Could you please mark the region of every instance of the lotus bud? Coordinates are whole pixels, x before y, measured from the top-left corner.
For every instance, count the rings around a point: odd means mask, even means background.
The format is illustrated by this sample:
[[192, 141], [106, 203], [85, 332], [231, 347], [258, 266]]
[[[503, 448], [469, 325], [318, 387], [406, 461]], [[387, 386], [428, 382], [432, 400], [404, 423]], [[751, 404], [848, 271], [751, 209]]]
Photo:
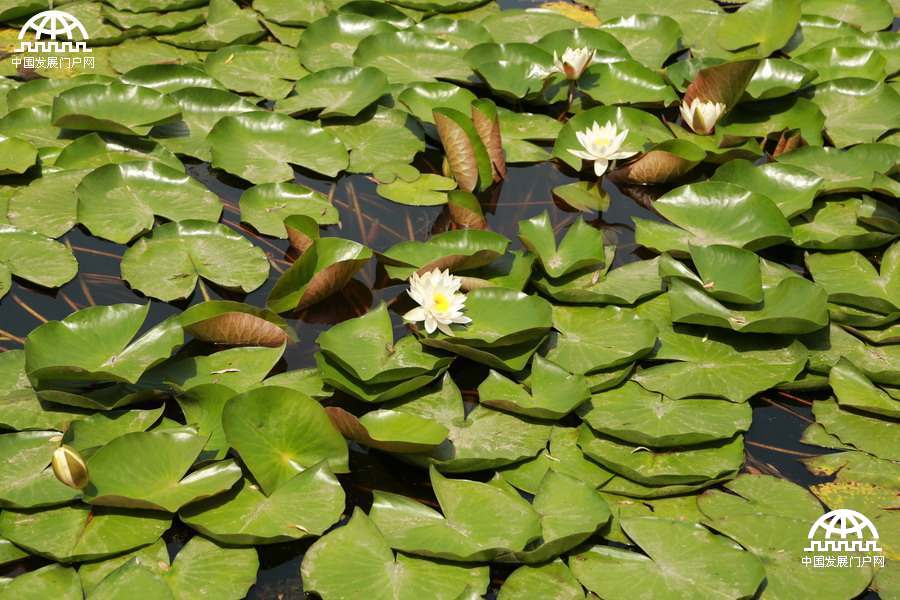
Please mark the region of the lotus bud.
[[555, 70], [565, 75], [567, 79], [573, 81], [579, 79], [587, 67], [592, 63], [595, 53], [595, 49], [584, 48], [567, 48], [560, 59], [554, 51], [554, 62]]
[[58, 480], [69, 487], [80, 490], [88, 484], [89, 478], [87, 466], [83, 458], [73, 449], [66, 445], [62, 445], [54, 451], [51, 462], [53, 471]]
[[702, 101], [698, 98], [694, 98], [689, 105], [683, 101], [680, 108], [681, 115], [684, 123], [688, 125], [694, 132], [702, 135], [706, 135], [711, 133], [720, 117], [725, 113], [726, 105], [720, 102]]

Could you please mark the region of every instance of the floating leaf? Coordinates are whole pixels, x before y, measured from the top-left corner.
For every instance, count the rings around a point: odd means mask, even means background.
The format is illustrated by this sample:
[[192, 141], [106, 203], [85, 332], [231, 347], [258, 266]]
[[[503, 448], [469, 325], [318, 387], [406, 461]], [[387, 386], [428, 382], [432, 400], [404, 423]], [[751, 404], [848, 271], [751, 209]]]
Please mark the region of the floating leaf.
[[420, 174], [411, 182], [398, 178], [392, 182], [379, 184], [376, 189], [377, 193], [381, 196], [399, 204], [414, 206], [436, 206], [448, 203], [448, 196], [446, 192], [456, 189], [458, 183], [450, 178], [430, 173]]
[[425, 149], [424, 134], [419, 123], [404, 111], [379, 107], [373, 112], [367, 112], [355, 119], [337, 122], [326, 129], [332, 133], [346, 146], [350, 153], [349, 172], [374, 172], [383, 164], [407, 164], [413, 161], [415, 155]]
[[4, 156], [0, 164], [0, 175], [19, 174], [23, 173], [34, 164], [37, 158], [37, 151], [29, 142], [19, 139], [0, 135], [0, 155]]
[[241, 44], [253, 42], [264, 35], [264, 30], [258, 22], [256, 13], [249, 9], [240, 8], [236, 3], [229, 0], [210, 0], [208, 16], [204, 25], [198, 28], [158, 37], [160, 41], [183, 48], [203, 50], [214, 50], [230, 44]]
[[78, 199], [78, 220], [88, 228], [92, 234], [123, 244], [153, 227], [155, 214], [173, 221], [193, 219], [217, 221], [222, 211], [221, 203], [215, 195], [188, 175], [156, 162], [146, 161], [109, 165], [99, 168], [80, 180], [76, 192]]
[[830, 434], [838, 438], [840, 442], [883, 459], [897, 461], [900, 456], [900, 443], [897, 438], [891, 434], [892, 422], [842, 409], [836, 401], [830, 399], [813, 402], [813, 412], [817, 422]]
[[470, 587], [480, 594], [485, 592], [489, 584], [489, 575], [487, 567], [456, 566], [395, 554], [377, 526], [357, 507], [348, 523], [332, 531], [313, 544], [304, 557], [301, 568], [304, 589], [318, 594], [326, 599], [350, 597], [360, 593], [373, 597], [380, 595], [393, 598], [414, 598], [424, 593], [436, 600], [455, 600], [464, 591]]
[[0, 493], [0, 505], [5, 507], [28, 508], [57, 505], [70, 502], [79, 496], [78, 491], [63, 485], [55, 476], [49, 465], [54, 452], [59, 447], [62, 437], [57, 431], [33, 431], [27, 432], [7, 433], [0, 435], [0, 457], [8, 465], [0, 478], [2, 489]]
[[895, 243], [884, 252], [881, 265], [881, 273], [859, 252], [848, 252], [828, 254], [816, 253], [807, 255], [806, 262], [813, 279], [827, 290], [829, 300], [882, 313], [891, 313], [900, 309], [900, 243]]
[[894, 114], [900, 110], [900, 93], [882, 82], [856, 78], [847, 78], [829, 82], [816, 86], [813, 93], [813, 99], [825, 115], [825, 132], [836, 147], [841, 148], [860, 143], [875, 142], [888, 131], [896, 128], [896, 123], [885, 119], [885, 115]]
[[453, 273], [458, 273], [475, 269], [488, 265], [504, 254], [509, 242], [504, 236], [490, 231], [466, 230], [454, 230], [435, 235], [425, 242], [412, 241], [398, 243], [379, 255], [379, 260], [385, 267], [387, 274], [393, 279], [406, 280], [414, 273], [423, 273], [436, 269], [446, 269]]
[[122, 276], [134, 289], [165, 301], [188, 297], [193, 291], [200, 276], [226, 288], [249, 293], [262, 285], [268, 275], [268, 263], [263, 252], [228, 227], [207, 221], [189, 220], [157, 226], [151, 234], [140, 239], [124, 253], [121, 264]]
[[360, 14], [345, 12], [335, 12], [310, 24], [301, 37], [298, 47], [298, 53], [303, 66], [313, 72], [336, 67], [354, 67], [354, 52], [361, 41], [375, 34], [396, 31], [396, 27], [388, 22]]
[[260, 45], [233, 45], [222, 48], [206, 57], [204, 68], [216, 80], [231, 90], [240, 93], [253, 93], [270, 100], [279, 100], [287, 96], [294, 82], [308, 73], [301, 67], [294, 51], [286, 46], [264, 43]]
[[96, 505], [116, 506], [126, 508], [137, 508], [175, 512], [188, 503], [218, 494], [230, 488], [240, 477], [240, 469], [232, 460], [214, 463], [187, 474], [188, 471], [206, 442], [206, 438], [187, 430], [163, 430], [157, 431], [128, 433], [113, 440], [93, 453], [87, 461], [90, 480], [84, 491], [86, 501]]
[[251, 481], [245, 479], [229, 492], [191, 505], [180, 512], [180, 518], [189, 526], [223, 544], [250, 545], [280, 543], [322, 534], [339, 519], [344, 507], [344, 492], [336, 478], [323, 462], [289, 478], [267, 496]]
[[809, 209], [817, 193], [822, 189], [824, 179], [811, 171], [794, 165], [781, 163], [771, 163], [755, 166], [750, 161], [738, 159], [725, 163], [718, 168], [711, 179], [735, 184], [766, 197], [773, 201], [787, 218], [791, 218]]
[[786, 44], [794, 32], [801, 16], [801, 0], [752, 0], [742, 5], [736, 12], [723, 16], [719, 26], [716, 40], [719, 45], [728, 50], [746, 52], [749, 48], [757, 56], [766, 57]]
[[315, 220], [320, 226], [340, 223], [339, 213], [326, 196], [305, 186], [293, 183], [269, 183], [254, 186], [246, 190], [240, 197], [239, 206], [241, 213], [241, 220], [253, 226], [258, 232], [275, 237], [282, 238], [287, 237], [284, 220], [288, 217], [296, 215], [305, 215]]
[[438, 77], [454, 80], [465, 81], [472, 72], [463, 58], [463, 49], [448, 41], [413, 31], [407, 31], [376, 33], [362, 40], [353, 54], [353, 61], [356, 66], [378, 68], [388, 77], [389, 82], [402, 84], [423, 81], [432, 81]]
[[478, 387], [479, 403], [511, 412], [537, 418], [554, 419], [562, 418], [589, 398], [590, 392], [587, 381], [583, 376], [571, 374], [567, 371], [547, 360], [537, 356], [532, 364], [532, 371], [526, 387], [493, 370]]
[[185, 330], [199, 340], [220, 344], [279, 347], [289, 341], [296, 341], [296, 335], [286, 322], [272, 312], [242, 303], [222, 300], [205, 302], [191, 306], [180, 315], [179, 319]]
[[126, 135], [146, 135], [153, 126], [174, 121], [180, 117], [180, 111], [175, 104], [160, 92], [146, 88], [118, 83], [88, 84], [65, 91], [54, 99], [52, 117], [54, 126], [72, 129], [107, 132]]
[[676, 20], [668, 16], [653, 14], [635, 14], [612, 19], [604, 19], [599, 29], [609, 32], [625, 46], [631, 56], [650, 68], [660, 68], [669, 56], [679, 49], [681, 34], [681, 30]]
[[339, 238], [319, 238], [280, 277], [270, 293], [267, 304], [270, 309], [279, 313], [302, 310], [320, 302], [343, 288], [351, 279], [373, 256], [370, 249], [356, 242]]
[[432, 114], [453, 175], [462, 190], [471, 192], [476, 189], [483, 190], [490, 186], [493, 181], [493, 167], [489, 153], [470, 118], [464, 114], [450, 108], [435, 108]]
[[389, 83], [387, 77], [378, 68], [334, 67], [305, 76], [296, 83], [293, 95], [278, 101], [275, 106], [276, 111], [295, 114], [321, 109], [319, 114], [322, 118], [335, 116], [354, 117], [389, 91]]
[[851, 408], [867, 413], [872, 413], [892, 417], [900, 417], [900, 399], [894, 399], [888, 393], [872, 384], [864, 373], [843, 357], [831, 370], [829, 374], [829, 383], [840, 406]]
[[13, 579], [7, 580], [6, 584], [0, 584], [0, 591], [13, 597], [23, 600], [28, 600], [51, 597], [61, 600], [77, 600], [83, 597], [81, 582], [75, 569], [56, 564], [51, 564], [44, 567], [19, 575]]
[[[212, 148], [212, 165], [255, 183], [264, 183], [286, 181], [294, 178], [290, 164], [295, 164], [329, 176], [334, 176], [349, 165], [347, 150], [339, 140], [331, 134], [311, 123], [295, 120], [282, 114], [258, 111], [223, 117], [212, 128], [207, 138]], [[296, 144], [297, 140], [303, 140], [303, 144]]]
[[392, 410], [382, 409], [371, 411], [359, 418], [337, 406], [328, 406], [326, 410], [335, 427], [346, 437], [361, 444], [389, 452], [400, 453], [412, 453], [429, 452], [445, 441], [449, 429], [434, 420], [407, 413]]
[[222, 420], [229, 445], [235, 449], [265, 493], [271, 496], [274, 492], [297, 474], [324, 460], [333, 471], [347, 472], [347, 446], [343, 438], [332, 425], [325, 411], [318, 403], [302, 393], [287, 388], [265, 386], [234, 397], [225, 405]]
[[69, 231], [76, 224], [78, 200], [76, 194], [76, 188], [89, 171], [83, 170], [49, 172], [16, 191], [9, 198], [6, 214], [9, 223], [23, 230], [36, 232], [48, 237], [57, 238]]

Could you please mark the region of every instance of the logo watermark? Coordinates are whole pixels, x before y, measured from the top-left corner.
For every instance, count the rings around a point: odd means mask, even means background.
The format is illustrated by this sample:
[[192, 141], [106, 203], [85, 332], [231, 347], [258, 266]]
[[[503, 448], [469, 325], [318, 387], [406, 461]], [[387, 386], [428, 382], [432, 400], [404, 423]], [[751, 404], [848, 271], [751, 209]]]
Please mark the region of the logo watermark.
[[89, 36], [83, 24], [74, 16], [67, 12], [56, 10], [47, 10], [34, 15], [23, 25], [18, 34], [19, 44], [15, 50], [16, 54], [22, 56], [13, 56], [11, 60], [16, 68], [32, 69], [43, 68], [58, 68], [65, 69], [81, 67], [93, 69], [95, 65], [95, 58], [89, 54], [93, 51], [88, 45]]
[[865, 515], [850, 509], [835, 509], [821, 516], [813, 524], [808, 533], [809, 542], [802, 560], [802, 564], [816, 568], [840, 567], [844, 568], [855, 567], [884, 567], [885, 557], [879, 544], [879, 534], [873, 523]]

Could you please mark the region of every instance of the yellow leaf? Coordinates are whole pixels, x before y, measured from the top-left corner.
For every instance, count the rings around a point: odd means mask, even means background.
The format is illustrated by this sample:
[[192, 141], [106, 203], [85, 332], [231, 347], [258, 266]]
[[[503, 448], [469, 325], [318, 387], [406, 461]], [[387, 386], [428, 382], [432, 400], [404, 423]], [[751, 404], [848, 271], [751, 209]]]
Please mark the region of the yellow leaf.
[[567, 2], [561, 1], [555, 1], [551, 2], [546, 2], [541, 5], [542, 8], [554, 11], [582, 24], [589, 27], [596, 27], [600, 25], [600, 21], [593, 11], [588, 8]]

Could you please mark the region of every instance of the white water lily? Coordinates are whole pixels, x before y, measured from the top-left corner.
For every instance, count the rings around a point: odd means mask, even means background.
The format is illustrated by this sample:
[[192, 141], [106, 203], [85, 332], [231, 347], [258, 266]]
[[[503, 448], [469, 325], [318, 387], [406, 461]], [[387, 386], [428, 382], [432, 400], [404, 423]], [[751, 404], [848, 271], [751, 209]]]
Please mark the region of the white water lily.
[[460, 278], [450, 274], [449, 270], [441, 271], [436, 268], [422, 275], [415, 273], [410, 278], [409, 296], [420, 305], [406, 313], [403, 318], [409, 322], [424, 322], [425, 331], [430, 334], [438, 329], [447, 335], [453, 335], [450, 324], [467, 324], [471, 322], [470, 318], [462, 314], [466, 298], [464, 294], [458, 292], [462, 282]]
[[720, 117], [725, 113], [726, 105], [720, 102], [702, 101], [698, 98], [694, 98], [689, 105], [683, 101], [680, 108], [681, 115], [684, 122], [695, 132], [703, 135], [711, 133]]
[[620, 132], [614, 123], [608, 122], [602, 127], [595, 121], [592, 126], [582, 131], [576, 132], [576, 136], [584, 150], [568, 150], [572, 154], [587, 161], [593, 161], [595, 173], [599, 178], [607, 169], [610, 161], [627, 158], [636, 155], [637, 151], [621, 151], [621, 147], [628, 134], [629, 129], [624, 129]]
[[573, 48], [567, 47], [560, 59], [554, 50], [553, 56], [554, 60], [554, 70], [563, 74], [570, 80], [577, 80], [588, 66], [592, 63], [595, 53], [594, 49], [584, 47], [578, 48]]

